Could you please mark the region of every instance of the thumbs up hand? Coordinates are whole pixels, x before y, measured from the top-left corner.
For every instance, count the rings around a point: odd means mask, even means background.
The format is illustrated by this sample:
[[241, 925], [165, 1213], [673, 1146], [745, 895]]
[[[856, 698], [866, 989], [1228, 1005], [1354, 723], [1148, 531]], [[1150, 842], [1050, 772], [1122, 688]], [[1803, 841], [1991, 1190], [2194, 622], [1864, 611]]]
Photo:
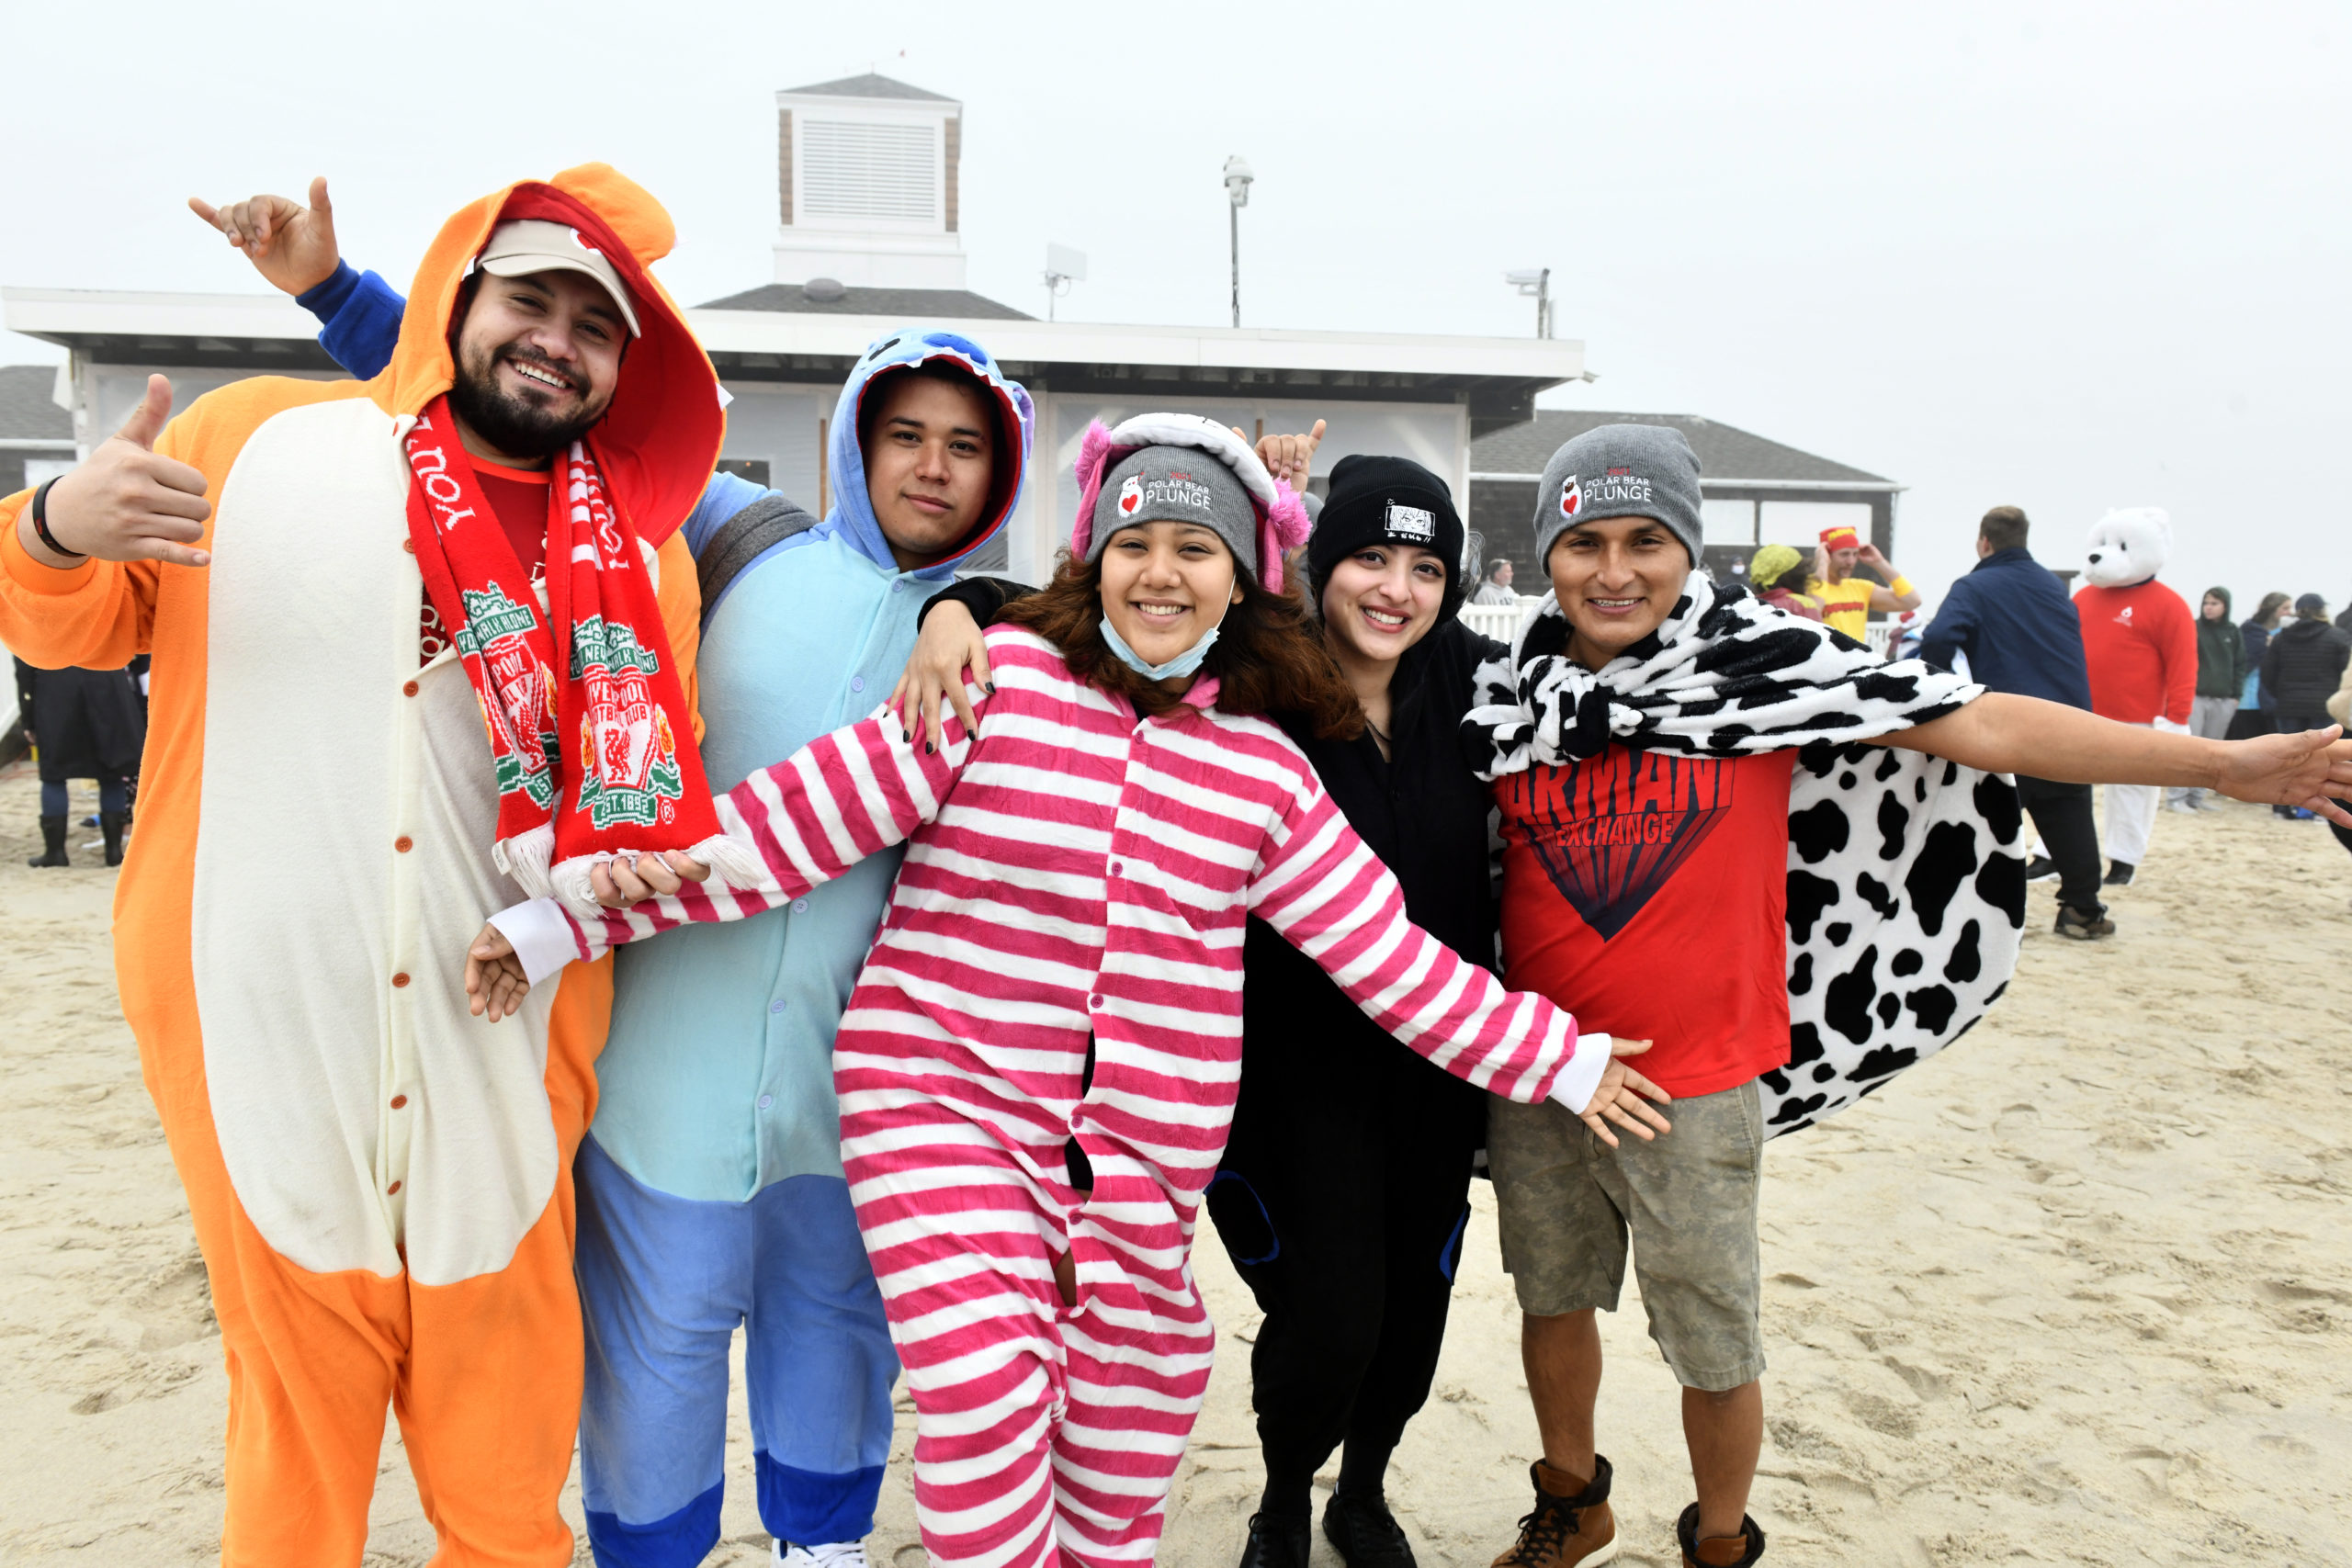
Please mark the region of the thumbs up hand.
[[334, 276], [340, 261], [326, 180], [322, 175], [311, 182], [308, 209], [282, 196], [260, 195], [217, 209], [197, 197], [188, 197], [188, 207], [197, 216], [220, 231], [232, 246], [242, 250], [265, 279], [288, 295], [300, 295]]
[[153, 375], [141, 402], [117, 434], [96, 448], [88, 459], [52, 483], [45, 502], [45, 518], [50, 534], [70, 555], [61, 555], [39, 539], [28, 504], [18, 518], [18, 540], [34, 558], [51, 567], [71, 568], [84, 556], [119, 561], [152, 559], [197, 568], [209, 564], [209, 552], [194, 547], [212, 510], [204, 498], [207, 479], [200, 470], [152, 450], [171, 412], [172, 392], [166, 377]]

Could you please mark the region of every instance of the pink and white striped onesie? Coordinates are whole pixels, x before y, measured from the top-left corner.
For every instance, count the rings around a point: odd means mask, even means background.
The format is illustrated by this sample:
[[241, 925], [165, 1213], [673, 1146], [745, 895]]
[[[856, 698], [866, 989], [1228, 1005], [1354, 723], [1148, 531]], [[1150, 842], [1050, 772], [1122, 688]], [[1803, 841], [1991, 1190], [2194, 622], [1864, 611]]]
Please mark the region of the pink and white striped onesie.
[[[1452, 1073], [1515, 1100], [1589, 1101], [1608, 1051], [1541, 998], [1513, 993], [1408, 921], [1395, 879], [1344, 823], [1304, 756], [1271, 722], [1217, 713], [1205, 678], [1174, 714], [1152, 718], [1074, 679], [1054, 648], [1024, 629], [988, 632], [995, 694], [975, 694], [977, 737], [952, 724], [939, 755], [924, 755], [887, 712], [824, 738], [719, 799], [722, 827], [754, 848], [774, 881], [742, 892], [707, 885], [562, 931], [582, 958], [688, 919], [740, 919], [796, 897], [889, 844], [910, 842], [888, 910], [836, 1038], [843, 1164], [919, 1416], [914, 1479], [922, 1533], [933, 1562], [1000, 1568], [1148, 1562], [1161, 1529], [1163, 1504], [1207, 1384], [1215, 1335], [1188, 1266], [1197, 1212], [1226, 1143], [1239, 1071], [1244, 921], [1254, 912], [1326, 968], [1370, 1017]], [[1064, 1146], [1074, 1136], [1092, 1165], [1091, 1196], [1070, 1186]], [[1069, 1251], [1078, 1301], [1061, 1304], [1051, 1260]], [[1081, 1087], [1090, 1035], [1096, 1054], [1091, 1088]]]

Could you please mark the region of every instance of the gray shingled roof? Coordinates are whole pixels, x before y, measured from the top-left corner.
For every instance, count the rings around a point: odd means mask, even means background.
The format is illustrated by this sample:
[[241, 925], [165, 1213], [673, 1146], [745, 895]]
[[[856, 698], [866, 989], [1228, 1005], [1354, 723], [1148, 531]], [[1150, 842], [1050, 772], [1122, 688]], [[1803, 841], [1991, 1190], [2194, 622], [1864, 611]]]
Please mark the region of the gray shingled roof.
[[956, 101], [946, 96], [928, 91], [872, 73], [790, 89], [790, 93], [814, 96], [951, 102]]
[[57, 367], [47, 365], [0, 367], [0, 437], [14, 440], [56, 438], [61, 446], [70, 447], [74, 441], [72, 415], [51, 400]]
[[968, 291], [852, 287], [844, 288], [840, 298], [825, 300], [811, 299], [801, 285], [772, 284], [705, 303], [700, 309], [774, 311], [790, 313], [831, 313], [889, 317], [906, 320], [943, 319], [1034, 320], [1030, 315]]
[[1534, 421], [1480, 437], [1472, 442], [1470, 468], [1474, 473], [1540, 474], [1554, 451], [1566, 441], [1597, 426], [1614, 423], [1664, 424], [1680, 430], [1699, 458], [1705, 481], [1723, 484], [1742, 479], [1875, 483], [1895, 486], [1882, 477], [1782, 445], [1737, 428], [1692, 415], [1539, 410]]

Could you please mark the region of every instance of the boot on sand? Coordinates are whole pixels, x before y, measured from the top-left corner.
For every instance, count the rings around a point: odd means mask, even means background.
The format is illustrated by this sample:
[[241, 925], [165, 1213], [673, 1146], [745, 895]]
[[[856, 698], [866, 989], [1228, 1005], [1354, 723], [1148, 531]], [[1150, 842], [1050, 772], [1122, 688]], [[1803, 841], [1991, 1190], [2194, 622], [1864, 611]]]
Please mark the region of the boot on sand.
[[1262, 1512], [1252, 1516], [1249, 1523], [1249, 1533], [1239, 1568], [1307, 1568], [1311, 1553], [1312, 1510], [1296, 1516], [1275, 1517]]
[[1702, 1539], [1697, 1536], [1699, 1507], [1694, 1502], [1679, 1517], [1677, 1532], [1685, 1568], [1748, 1568], [1759, 1561], [1765, 1549], [1765, 1535], [1750, 1517], [1743, 1516], [1740, 1535]]
[[1336, 1492], [1323, 1517], [1323, 1531], [1349, 1568], [1419, 1568], [1408, 1540], [1380, 1492], [1354, 1494]]
[[43, 814], [40, 819], [46, 852], [40, 856], [29, 858], [28, 863], [31, 867], [62, 867], [70, 864], [65, 847], [65, 840], [68, 819], [66, 814]]
[[100, 824], [104, 839], [105, 863], [109, 868], [122, 864], [125, 813], [101, 813]]
[[1513, 1547], [1494, 1560], [1493, 1568], [1594, 1568], [1615, 1558], [1620, 1544], [1609, 1500], [1612, 1472], [1607, 1458], [1595, 1455], [1596, 1474], [1589, 1483], [1539, 1461], [1531, 1469], [1537, 1495], [1534, 1510], [1520, 1521], [1521, 1535]]

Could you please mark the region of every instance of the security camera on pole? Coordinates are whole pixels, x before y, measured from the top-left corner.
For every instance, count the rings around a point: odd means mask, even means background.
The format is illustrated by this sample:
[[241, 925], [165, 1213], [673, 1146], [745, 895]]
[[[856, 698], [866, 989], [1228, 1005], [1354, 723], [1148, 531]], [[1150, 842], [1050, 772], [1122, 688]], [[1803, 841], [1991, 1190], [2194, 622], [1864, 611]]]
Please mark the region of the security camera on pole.
[[1537, 336], [1541, 339], [1552, 338], [1551, 303], [1548, 293], [1549, 267], [1506, 272], [1506, 282], [1512, 285], [1522, 297], [1532, 297], [1537, 299]]
[[1044, 281], [1048, 292], [1049, 321], [1055, 319], [1055, 302], [1068, 291], [1071, 282], [1087, 280], [1087, 258], [1084, 253], [1056, 243], [1048, 243]]
[[1247, 204], [1250, 187], [1255, 177], [1247, 160], [1234, 154], [1225, 162], [1223, 176], [1230, 205], [1232, 274], [1232, 325], [1239, 328], [1238, 213]]

